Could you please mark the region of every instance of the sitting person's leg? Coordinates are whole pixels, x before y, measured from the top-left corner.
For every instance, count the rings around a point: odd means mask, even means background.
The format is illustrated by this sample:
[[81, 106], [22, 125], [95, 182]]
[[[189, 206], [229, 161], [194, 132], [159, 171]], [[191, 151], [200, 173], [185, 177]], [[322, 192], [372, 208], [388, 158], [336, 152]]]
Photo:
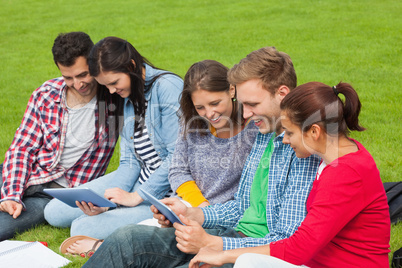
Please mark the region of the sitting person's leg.
[[259, 254], [251, 253], [246, 253], [241, 255], [237, 258], [237, 259], [235, 263], [234, 268], [288, 268], [307, 267], [305, 266], [297, 266], [277, 258], [271, 256]]
[[[0, 241], [14, 237], [15, 234], [23, 232], [33, 227], [38, 224], [45, 222], [44, 215], [44, 208], [52, 198], [42, 192], [43, 188], [41, 185], [29, 187], [25, 192], [24, 197], [22, 200], [27, 208], [21, 212], [20, 216], [15, 219], [12, 216], [5, 212], [0, 212]], [[1, 181], [0, 188], [2, 183], [2, 179]]]
[[[129, 191], [133, 188], [134, 184], [137, 179], [138, 175], [137, 169], [126, 168], [124, 167], [119, 167], [119, 173], [117, 170], [111, 173], [101, 177], [97, 179], [87, 183], [79, 186], [76, 188], [88, 188], [103, 196], [106, 189], [118, 187], [124, 190]], [[81, 216], [86, 215], [78, 208], [74, 208], [69, 206], [57, 199], [53, 199], [45, 208], [45, 218], [48, 223], [54, 226], [59, 227], [70, 227], [73, 221]]]
[[[119, 228], [131, 224], [137, 224], [144, 220], [153, 218], [153, 214], [150, 208], [151, 204], [147, 201], [143, 201], [142, 203], [134, 207], [120, 207], [97, 215], [91, 216], [84, 215], [76, 219], [72, 223], [70, 232], [71, 236], [82, 235], [93, 237], [99, 239], [104, 239]], [[141, 187], [141, 184], [138, 180], [133, 189], [134, 192]]]
[[119, 229], [107, 238], [91, 258], [86, 263], [83, 267], [129, 267], [130, 263], [134, 267], [139, 267], [142, 263], [144, 267], [162, 267], [166, 268], [170, 266], [175, 267], [188, 261], [190, 261], [191, 257], [186, 258], [185, 254], [176, 248], [177, 243], [175, 239], [175, 228], [162, 228], [139, 225], [129, 225]]
[[[119, 229], [105, 239], [103, 243], [91, 258], [87, 262], [83, 267], [128, 267], [131, 265], [134, 267], [159, 267], [163, 268], [183, 266], [187, 268], [190, 261], [194, 255], [181, 252], [177, 247], [177, 243], [174, 228], [161, 228], [149, 226], [137, 225], [129, 225]], [[212, 235], [232, 237], [242, 237], [233, 229], [206, 229], [206, 232]]]
[[145, 201], [139, 205], [135, 207], [122, 207], [93, 216], [84, 215], [78, 218], [72, 222], [70, 232], [71, 236], [79, 235], [83, 235], [92, 237], [100, 239], [104, 239], [116, 230], [121, 227], [131, 224], [136, 224], [146, 219], [149, 219], [153, 217], [153, 214], [150, 209], [150, 203]]

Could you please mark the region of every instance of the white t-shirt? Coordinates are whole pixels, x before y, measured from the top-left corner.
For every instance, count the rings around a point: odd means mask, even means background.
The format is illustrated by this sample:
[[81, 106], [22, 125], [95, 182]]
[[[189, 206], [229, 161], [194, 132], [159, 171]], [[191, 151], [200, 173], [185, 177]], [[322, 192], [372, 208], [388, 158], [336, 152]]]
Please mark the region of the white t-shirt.
[[[70, 168], [75, 164], [91, 145], [94, 140], [95, 132], [95, 122], [96, 96], [84, 106], [76, 109], [67, 106], [67, 111], [69, 115], [66, 134], [64, 148], [60, 160], [59, 165], [66, 169]], [[68, 183], [64, 177], [63, 177], [56, 180], [57, 183], [65, 187], [68, 187]]]

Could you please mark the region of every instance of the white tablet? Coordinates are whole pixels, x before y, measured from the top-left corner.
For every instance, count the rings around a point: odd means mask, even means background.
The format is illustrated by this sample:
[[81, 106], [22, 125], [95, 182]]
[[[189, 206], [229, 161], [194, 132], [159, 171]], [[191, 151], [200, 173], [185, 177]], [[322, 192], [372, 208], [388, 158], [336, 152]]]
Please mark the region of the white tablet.
[[139, 190], [146, 196], [147, 200], [157, 208], [161, 214], [163, 214], [172, 224], [176, 222], [178, 222], [183, 225], [186, 225], [184, 224], [183, 224], [178, 216], [167, 206], [161, 202], [145, 190], [144, 190], [140, 188]]
[[45, 188], [44, 192], [58, 199], [68, 205], [72, 207], [77, 207], [74, 201], [80, 201], [90, 202], [94, 205], [98, 207], [116, 207], [116, 204], [105, 198], [99, 195], [90, 189], [86, 188]]

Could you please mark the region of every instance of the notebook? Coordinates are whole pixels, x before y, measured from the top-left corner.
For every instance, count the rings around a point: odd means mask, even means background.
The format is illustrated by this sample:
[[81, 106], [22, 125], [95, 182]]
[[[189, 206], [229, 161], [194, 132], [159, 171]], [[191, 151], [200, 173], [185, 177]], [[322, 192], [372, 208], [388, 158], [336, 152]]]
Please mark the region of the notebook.
[[54, 252], [50, 249], [39, 242], [32, 242], [16, 241], [6, 240], [0, 243], [0, 261], [1, 267], [14, 268], [26, 267], [33, 268], [56, 268], [61, 267], [66, 265], [71, 262], [69, 260]]

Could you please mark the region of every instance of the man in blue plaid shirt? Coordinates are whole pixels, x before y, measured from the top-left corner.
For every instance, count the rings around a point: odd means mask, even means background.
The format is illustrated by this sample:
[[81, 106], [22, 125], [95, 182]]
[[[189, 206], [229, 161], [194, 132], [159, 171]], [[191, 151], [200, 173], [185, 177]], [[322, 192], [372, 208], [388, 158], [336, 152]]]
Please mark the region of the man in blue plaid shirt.
[[[251, 53], [232, 68], [228, 74], [228, 81], [236, 87], [239, 101], [243, 103], [243, 116], [252, 120], [260, 129], [244, 168], [237, 193], [232, 201], [203, 208], [187, 208], [177, 199], [167, 199], [161, 200], [177, 214], [185, 225], [175, 223], [172, 228], [160, 228], [148, 226], [133, 225], [122, 228], [109, 236], [84, 267], [128, 267], [186, 267], [190, 260], [203, 247], [220, 250], [224, 250], [262, 245], [289, 237], [294, 233], [303, 220], [306, 214], [305, 202], [316, 174], [320, 159], [314, 156], [299, 160], [290, 146], [282, 143], [283, 133], [280, 121], [280, 102], [296, 85], [297, 79], [291, 59], [287, 54], [278, 51], [273, 47], [265, 47]], [[169, 227], [170, 222], [152, 206], [155, 216], [164, 227]], [[231, 267], [232, 263], [224, 266]]]

